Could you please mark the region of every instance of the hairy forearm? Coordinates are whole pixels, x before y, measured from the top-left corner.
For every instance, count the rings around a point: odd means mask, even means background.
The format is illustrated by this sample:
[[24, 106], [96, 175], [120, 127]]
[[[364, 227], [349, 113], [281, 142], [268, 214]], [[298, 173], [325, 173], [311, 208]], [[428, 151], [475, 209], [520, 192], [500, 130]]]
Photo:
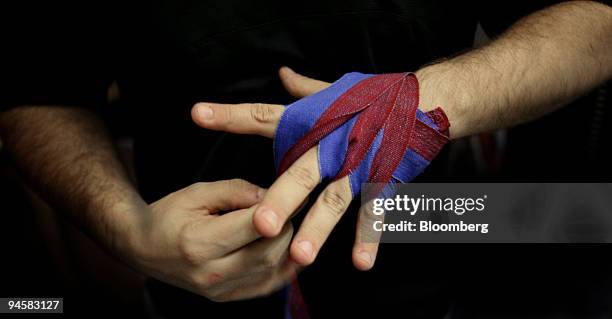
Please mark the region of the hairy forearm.
[[575, 1], [556, 5], [537, 12], [519, 21], [501, 36], [484, 47], [423, 68], [417, 72], [421, 85], [421, 107], [427, 110], [441, 105], [451, 120], [451, 137], [455, 138], [514, 125], [535, 119], [562, 106], [612, 77], [612, 7], [589, 1]]
[[89, 111], [74, 108], [50, 107], [20, 107], [0, 114], [0, 132], [4, 145], [23, 175], [46, 200], [76, 221], [80, 226], [106, 248], [115, 251], [121, 251], [128, 248], [122, 246], [130, 244], [121, 237], [130, 232], [126, 228], [133, 224], [130, 219], [135, 218], [133, 212], [145, 204], [140, 198], [119, 161], [112, 143], [103, 125], [97, 115]]

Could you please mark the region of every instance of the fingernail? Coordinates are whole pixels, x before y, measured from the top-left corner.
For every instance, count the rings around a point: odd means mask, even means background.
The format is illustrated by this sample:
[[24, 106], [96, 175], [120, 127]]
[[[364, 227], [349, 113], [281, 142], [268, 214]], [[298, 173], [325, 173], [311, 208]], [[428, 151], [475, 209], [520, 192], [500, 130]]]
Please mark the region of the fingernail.
[[201, 118], [206, 119], [212, 119], [214, 115], [213, 112], [213, 110], [209, 107], [202, 105], [201, 104], [198, 108], [198, 113]]
[[371, 255], [368, 253], [364, 251], [363, 251], [358, 254], [358, 258], [367, 264], [368, 266], [371, 265], [372, 261]]
[[312, 257], [313, 252], [313, 248], [312, 244], [308, 241], [305, 240], [298, 243], [298, 246], [303, 253], [310, 258]]
[[276, 230], [278, 223], [278, 218], [277, 214], [273, 211], [269, 209], [265, 209], [260, 213], [263, 218], [269, 225], [272, 229]]

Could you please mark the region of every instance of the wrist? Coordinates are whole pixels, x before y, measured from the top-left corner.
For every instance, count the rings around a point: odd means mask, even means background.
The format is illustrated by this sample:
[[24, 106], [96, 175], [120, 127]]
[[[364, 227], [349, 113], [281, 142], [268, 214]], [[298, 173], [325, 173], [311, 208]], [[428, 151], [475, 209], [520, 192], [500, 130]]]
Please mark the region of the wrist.
[[468, 127], [468, 113], [465, 106], [470, 105], [468, 93], [467, 95], [465, 90], [460, 89], [460, 81], [455, 75], [454, 67], [446, 62], [425, 66], [414, 73], [419, 81], [419, 108], [424, 112], [430, 111], [438, 107], [443, 109], [450, 123], [450, 138], [453, 139], [465, 136], [470, 134]]
[[115, 196], [112, 201], [106, 200], [101, 200], [90, 203], [88, 210], [89, 227], [90, 231], [99, 243], [108, 251], [113, 255], [131, 264], [142, 254], [144, 240], [143, 219], [150, 208], [135, 190], [126, 190], [120, 197]]

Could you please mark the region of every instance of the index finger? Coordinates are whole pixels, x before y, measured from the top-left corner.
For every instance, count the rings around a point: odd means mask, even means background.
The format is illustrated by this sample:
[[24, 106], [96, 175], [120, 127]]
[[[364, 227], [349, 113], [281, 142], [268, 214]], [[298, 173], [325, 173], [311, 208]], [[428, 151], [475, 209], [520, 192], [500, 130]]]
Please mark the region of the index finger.
[[320, 182], [320, 174], [318, 166], [317, 153], [317, 147], [313, 147], [305, 153], [288, 168], [272, 185], [263, 197], [253, 217], [253, 222], [257, 231], [264, 236], [269, 237], [276, 236], [280, 231], [293, 212], [297, 210], [312, 191]]
[[284, 111], [284, 106], [275, 104], [251, 103], [231, 104], [209, 103], [196, 103], [191, 112], [192, 118], [197, 125], [209, 129], [241, 134], [255, 134], [270, 138], [273, 137], [277, 126]]
[[[206, 247], [207, 251], [201, 253], [202, 255], [212, 259], [220, 257], [232, 252], [252, 242], [262, 236], [256, 231], [252, 222], [253, 216], [256, 206], [250, 208], [233, 211], [220, 216], [214, 216], [214, 218], [204, 219], [198, 222], [190, 224], [187, 234], [187, 239], [193, 246]], [[211, 242], [216, 243], [211, 246]]]

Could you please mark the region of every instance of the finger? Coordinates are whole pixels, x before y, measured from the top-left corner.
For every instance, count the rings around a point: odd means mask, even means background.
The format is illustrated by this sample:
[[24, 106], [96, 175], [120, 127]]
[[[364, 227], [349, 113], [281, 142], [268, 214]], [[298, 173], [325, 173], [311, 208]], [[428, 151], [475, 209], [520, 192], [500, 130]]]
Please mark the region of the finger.
[[215, 218], [208, 222], [207, 230], [209, 235], [207, 237], [216, 239], [215, 241], [221, 250], [217, 256], [228, 254], [242, 247], [251, 243], [262, 236], [256, 231], [256, 230], [252, 222], [253, 216], [256, 206], [250, 208], [234, 211]]
[[227, 211], [245, 208], [252, 206], [259, 202], [262, 198], [265, 190], [244, 180], [238, 179], [227, 180], [212, 182], [202, 182], [196, 183], [173, 194], [175, 196], [180, 196], [182, 200], [180, 202], [189, 209], [203, 210], [206, 214], [213, 214], [222, 211]]
[[358, 269], [364, 271], [371, 269], [374, 265], [378, 250], [380, 240], [382, 233], [374, 230], [374, 222], [384, 222], [384, 215], [377, 215], [373, 213], [372, 206], [372, 201], [371, 201], [360, 208], [358, 217], [355, 241], [352, 253], [352, 258], [354, 266]]
[[[207, 254], [211, 258], [216, 258], [232, 252], [248, 245], [254, 245], [255, 249], [260, 246], [260, 252], [252, 253], [263, 258], [263, 265], [269, 264], [269, 260], [274, 260], [274, 257], [279, 255], [274, 252], [288, 252], [288, 244], [293, 234], [293, 227], [289, 224], [285, 225], [280, 235], [254, 243], [251, 243], [262, 236], [255, 229], [253, 221], [253, 214], [256, 208], [255, 206], [250, 208], [236, 211], [228, 213], [213, 219], [209, 219], [207, 223], [203, 224], [203, 229], [194, 227], [196, 235], [207, 234], [206, 238], [223, 238], [223, 240], [217, 240], [216, 250]], [[300, 211], [307, 203], [307, 197], [300, 205], [296, 212]], [[277, 249], [271, 249], [269, 246], [280, 247]], [[253, 247], [248, 250], [239, 250], [248, 252], [253, 250]], [[291, 217], [295, 215], [294, 211]]]
[[198, 125], [207, 129], [216, 130], [240, 134], [254, 134], [272, 138], [284, 109], [283, 105], [255, 103], [231, 104], [205, 103], [198, 103], [193, 106], [191, 114], [193, 121]]
[[289, 93], [293, 96], [297, 98], [301, 98], [315, 93], [328, 87], [330, 83], [325, 82], [313, 79], [302, 75], [295, 72], [288, 67], [285, 66], [280, 68], [279, 72], [279, 76], [284, 86]]
[[260, 234], [266, 237], [272, 237], [277, 235], [280, 231], [282, 227], [296, 209], [300, 207], [303, 202], [320, 181], [317, 156], [317, 148], [314, 147], [305, 153], [286, 170], [273, 184], [265, 194], [255, 213], [253, 221], [255, 227]]
[[313, 262], [325, 241], [348, 207], [352, 199], [348, 176], [329, 184], [317, 199], [310, 210], [305, 217], [296, 236], [290, 248], [291, 256], [297, 263], [304, 266]]
[[256, 206], [250, 208], [238, 210], [222, 215], [204, 216], [200, 219], [193, 221], [185, 226], [180, 238], [185, 256], [196, 263], [207, 261], [224, 256], [252, 242], [261, 237], [254, 227], [252, 222], [254, 210]]
[[222, 281], [230, 280], [253, 274], [268, 271], [280, 267], [284, 261], [288, 256], [288, 249], [293, 233], [293, 229], [291, 225], [287, 225], [276, 238], [267, 238], [257, 241], [251, 243], [220, 258], [211, 261], [206, 264], [205, 272], [215, 272], [215, 276], [217, 280]]

